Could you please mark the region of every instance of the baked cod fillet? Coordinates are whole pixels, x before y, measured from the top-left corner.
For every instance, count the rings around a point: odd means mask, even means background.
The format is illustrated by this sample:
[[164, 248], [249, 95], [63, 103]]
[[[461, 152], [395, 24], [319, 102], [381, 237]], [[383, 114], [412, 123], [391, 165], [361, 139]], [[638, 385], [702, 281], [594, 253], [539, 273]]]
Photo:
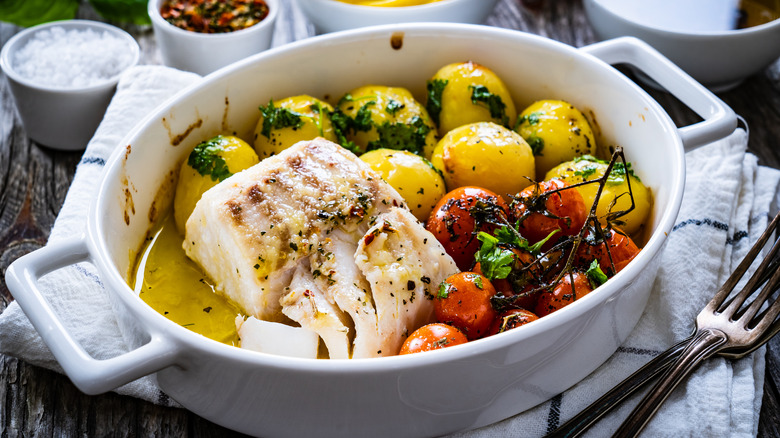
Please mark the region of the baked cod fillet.
[[281, 153], [227, 179], [205, 193], [187, 221], [184, 248], [188, 256], [200, 265], [217, 286], [217, 291], [236, 303], [244, 313], [262, 320], [295, 323], [317, 333], [326, 345], [331, 358], [358, 358], [396, 354], [406, 335], [430, 319], [432, 310], [431, 295], [438, 284], [458, 269], [436, 240], [406, 209], [400, 195], [352, 153], [323, 138], [299, 143]]

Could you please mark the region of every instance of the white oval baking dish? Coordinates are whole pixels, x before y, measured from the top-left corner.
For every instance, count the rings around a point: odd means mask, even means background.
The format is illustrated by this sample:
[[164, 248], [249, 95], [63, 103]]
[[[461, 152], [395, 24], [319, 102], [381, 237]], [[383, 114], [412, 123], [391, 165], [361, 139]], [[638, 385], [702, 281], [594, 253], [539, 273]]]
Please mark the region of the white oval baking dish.
[[[216, 423], [245, 433], [267, 436], [432, 436], [486, 425], [524, 411], [566, 390], [602, 364], [628, 336], [646, 305], [658, 265], [658, 256], [676, 217], [684, 189], [684, 150], [724, 137], [736, 127], [736, 116], [725, 104], [640, 40], [623, 38], [578, 49], [526, 33], [482, 26], [426, 23], [376, 27], [320, 36], [274, 49], [219, 70], [159, 108], [122, 141], [107, 166], [104, 180], [90, 212], [85, 236], [42, 248], [15, 261], [6, 272], [7, 285], [74, 383], [86, 393], [100, 393], [152, 372], [163, 390], [188, 409]], [[652, 233], [640, 254], [619, 274], [591, 294], [552, 315], [518, 329], [463, 345], [423, 354], [359, 360], [316, 360], [281, 357], [237, 349], [202, 337], [170, 321], [143, 303], [127, 285], [134, 258], [153, 222], [170, 202], [165, 190], [178, 164], [200, 140], [227, 131], [249, 138], [258, 116], [257, 105], [298, 93], [335, 98], [352, 88], [368, 83], [403, 86], [422, 97], [426, 79], [446, 63], [470, 60], [489, 66], [507, 83], [519, 108], [543, 98], [566, 99], [595, 118], [603, 143], [622, 145], [640, 178], [653, 190], [655, 203], [648, 225]], [[110, 360], [94, 360], [71, 338], [37, 288], [37, 279], [45, 273], [81, 261], [89, 261], [98, 266], [125, 335], [135, 350]], [[661, 84], [705, 119], [699, 123], [678, 129], [656, 101], [609, 64], [631, 63]]]

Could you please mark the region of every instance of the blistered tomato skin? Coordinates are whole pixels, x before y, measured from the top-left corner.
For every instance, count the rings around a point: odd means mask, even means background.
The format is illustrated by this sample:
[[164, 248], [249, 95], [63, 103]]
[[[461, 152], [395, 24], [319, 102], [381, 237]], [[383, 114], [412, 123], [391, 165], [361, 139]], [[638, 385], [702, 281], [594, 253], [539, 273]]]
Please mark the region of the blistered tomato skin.
[[564, 275], [551, 291], [542, 292], [539, 297], [534, 312], [539, 318], [550, 314], [574, 302], [575, 300], [580, 299], [592, 291], [590, 282], [585, 274], [580, 272], [574, 271]]
[[530, 311], [525, 309], [511, 309], [498, 316], [491, 327], [490, 334], [493, 335], [507, 331], [521, 326], [536, 320], [540, 318], [537, 315]]
[[447, 324], [433, 323], [421, 327], [413, 332], [406, 340], [399, 351], [399, 355], [416, 353], [450, 347], [468, 342], [466, 335], [456, 328]]
[[436, 205], [426, 223], [426, 229], [432, 233], [454, 260], [460, 270], [465, 271], [470, 269], [474, 263], [474, 255], [480, 247], [480, 241], [475, 237], [480, 230], [491, 233], [497, 228], [496, 223], [500, 220], [505, 221], [508, 215], [508, 206], [499, 196], [488, 190], [477, 187], [468, 186], [456, 189], [445, 195]]
[[[575, 188], [566, 188], [570, 185], [562, 180], [554, 179], [530, 186], [520, 192], [513, 203], [512, 210], [514, 217], [520, 221], [519, 232], [533, 244], [542, 240], [555, 230], [560, 230], [560, 235], [575, 235], [581, 230], [588, 216], [587, 208], [580, 193]], [[556, 236], [552, 236], [554, 241]]]
[[469, 340], [478, 339], [487, 335], [497, 315], [491, 304], [491, 299], [496, 292], [489, 279], [479, 274], [471, 272], [460, 272], [449, 277], [441, 285], [434, 301], [434, 310], [437, 321], [454, 326], [464, 332]]
[[[640, 250], [633, 240], [622, 231], [614, 228], [607, 230], [603, 230], [606, 240], [606, 244], [602, 241], [591, 245], [588, 238], [584, 239], [580, 245], [577, 252], [577, 263], [583, 267], [587, 267], [596, 258], [603, 272], [609, 276], [611, 276], [619, 272], [638, 254]], [[615, 271], [612, 270], [612, 263], [614, 263]], [[606, 251], [609, 247], [609, 253]]]

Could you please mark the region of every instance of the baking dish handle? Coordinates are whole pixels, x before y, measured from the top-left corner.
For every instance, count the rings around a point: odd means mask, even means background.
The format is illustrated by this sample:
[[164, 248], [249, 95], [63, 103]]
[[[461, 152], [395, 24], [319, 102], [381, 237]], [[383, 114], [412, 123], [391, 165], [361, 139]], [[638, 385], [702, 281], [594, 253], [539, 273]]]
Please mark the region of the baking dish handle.
[[8, 267], [5, 278], [8, 287], [14, 297], [68, 376], [79, 389], [88, 394], [96, 394], [103, 393], [174, 364], [178, 353], [178, 347], [165, 337], [153, 334], [149, 342], [138, 348], [110, 359], [100, 360], [92, 358], [73, 337], [39, 289], [38, 282], [44, 274], [81, 262], [91, 261], [85, 237], [81, 236], [58, 243], [49, 245], [19, 258]]
[[583, 47], [579, 50], [594, 56], [611, 65], [624, 63], [633, 66], [659, 84], [705, 120], [677, 129], [686, 151], [729, 136], [737, 127], [737, 117], [733, 110], [714, 94], [645, 42], [633, 37], [621, 37]]

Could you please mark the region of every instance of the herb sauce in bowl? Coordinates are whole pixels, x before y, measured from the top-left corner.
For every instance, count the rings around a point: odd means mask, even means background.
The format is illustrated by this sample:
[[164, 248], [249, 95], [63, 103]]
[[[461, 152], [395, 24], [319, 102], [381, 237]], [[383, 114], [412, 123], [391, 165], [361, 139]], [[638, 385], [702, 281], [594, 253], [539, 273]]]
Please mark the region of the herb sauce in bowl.
[[262, 21], [269, 14], [269, 8], [264, 0], [172, 0], [164, 3], [160, 10], [162, 17], [170, 23], [179, 28], [190, 31], [204, 33], [226, 33], [248, 28]]

